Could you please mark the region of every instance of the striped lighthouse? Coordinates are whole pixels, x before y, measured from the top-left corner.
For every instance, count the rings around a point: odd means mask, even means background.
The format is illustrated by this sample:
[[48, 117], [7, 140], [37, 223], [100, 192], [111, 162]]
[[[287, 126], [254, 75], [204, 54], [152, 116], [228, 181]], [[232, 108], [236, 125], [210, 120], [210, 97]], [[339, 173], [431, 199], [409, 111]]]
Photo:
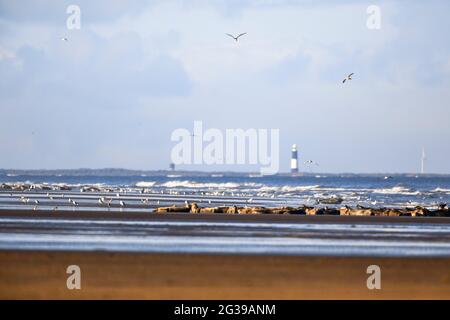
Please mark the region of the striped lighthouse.
[[291, 162], [291, 173], [292, 175], [296, 175], [298, 172], [298, 156], [296, 144], [295, 143], [292, 147]]

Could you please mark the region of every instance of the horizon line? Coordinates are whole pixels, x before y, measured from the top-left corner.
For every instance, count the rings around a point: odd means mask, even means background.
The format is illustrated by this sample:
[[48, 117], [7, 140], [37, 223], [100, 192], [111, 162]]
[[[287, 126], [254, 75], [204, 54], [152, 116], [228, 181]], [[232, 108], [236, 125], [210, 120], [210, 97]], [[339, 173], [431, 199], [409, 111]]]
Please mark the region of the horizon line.
[[332, 175], [379, 175], [392, 176], [401, 175], [424, 176], [428, 175], [433, 176], [439, 175], [442, 176], [450, 176], [450, 173], [439, 173], [431, 172], [427, 173], [413, 172], [308, 172], [304, 171], [293, 174], [289, 171], [281, 171], [272, 175], [263, 175], [258, 171], [222, 171], [218, 170], [214, 171], [200, 170], [182, 170], [160, 169], [133, 169], [109, 167], [99, 168], [81, 168], [53, 169], [10, 169], [0, 168], [0, 173], [13, 174], [23, 172], [28, 172], [32, 173], [39, 172], [58, 172], [69, 171], [73, 172], [82, 171], [123, 171], [145, 173], [172, 173], [211, 174], [244, 174], [265, 176], [290, 175], [288, 176]]

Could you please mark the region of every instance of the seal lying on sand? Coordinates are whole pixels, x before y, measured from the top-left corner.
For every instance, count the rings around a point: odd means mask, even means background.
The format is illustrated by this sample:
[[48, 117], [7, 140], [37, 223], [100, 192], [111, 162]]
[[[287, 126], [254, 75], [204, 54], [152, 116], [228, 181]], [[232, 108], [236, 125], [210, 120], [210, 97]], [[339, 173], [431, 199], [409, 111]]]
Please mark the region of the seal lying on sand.
[[450, 217], [450, 210], [448, 205], [443, 204], [438, 206], [437, 210], [432, 210], [422, 207], [400, 209], [396, 208], [369, 208], [361, 206], [354, 208], [347, 206], [342, 207], [338, 209], [334, 208], [301, 206], [296, 208], [292, 207], [280, 207], [276, 208], [256, 207], [242, 207], [232, 206], [210, 207], [200, 207], [195, 203], [189, 204], [187, 203], [183, 206], [178, 206], [162, 207], [156, 208], [154, 212], [159, 213], [172, 212], [176, 212], [208, 214], [222, 213], [227, 214], [289, 214], [312, 215], [331, 215], [354, 216], [409, 216]]

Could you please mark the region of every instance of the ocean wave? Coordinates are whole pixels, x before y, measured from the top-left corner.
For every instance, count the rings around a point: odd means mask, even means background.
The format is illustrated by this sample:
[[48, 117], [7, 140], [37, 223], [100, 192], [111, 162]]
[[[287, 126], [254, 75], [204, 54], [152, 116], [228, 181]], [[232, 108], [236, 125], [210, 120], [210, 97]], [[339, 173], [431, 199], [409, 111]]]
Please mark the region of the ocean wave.
[[450, 189], [448, 189], [437, 187], [439, 188], [437, 188], [431, 191], [434, 192], [445, 193], [450, 194]]
[[310, 191], [319, 190], [321, 186], [319, 185], [296, 186], [288, 186], [290, 185], [284, 186], [272, 186], [264, 185], [258, 189], [258, 191], [267, 192], [297, 192]]
[[139, 182], [138, 182], [134, 185], [137, 187], [143, 188], [150, 187], [154, 186], [156, 183], [155, 181], [141, 181]]
[[181, 187], [186, 188], [210, 188], [225, 189], [238, 188], [242, 185], [238, 183], [225, 182], [227, 183], [207, 183], [195, 182], [187, 180], [183, 181], [179, 181], [175, 180], [176, 181], [171, 181], [161, 184], [162, 187], [171, 188]]
[[372, 191], [373, 193], [384, 194], [392, 194], [411, 195], [417, 195], [421, 193], [418, 191], [413, 191], [410, 189], [405, 187], [399, 186], [394, 186], [396, 187], [380, 189], [375, 189]]

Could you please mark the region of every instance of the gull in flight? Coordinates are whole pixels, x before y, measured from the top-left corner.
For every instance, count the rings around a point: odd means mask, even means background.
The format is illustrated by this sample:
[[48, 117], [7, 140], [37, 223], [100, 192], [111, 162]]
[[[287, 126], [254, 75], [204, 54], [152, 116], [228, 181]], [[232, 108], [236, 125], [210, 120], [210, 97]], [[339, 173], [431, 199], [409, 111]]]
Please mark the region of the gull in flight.
[[352, 75], [353, 77], [354, 73], [351, 73], [341, 82], [344, 83], [348, 80], [348, 81], [352, 80]]
[[304, 163], [308, 165], [314, 165], [318, 166], [318, 163], [313, 161], [314, 160], [306, 160]]
[[232, 34], [227, 33], [225, 34], [232, 38], [237, 42], [240, 37], [243, 37], [241, 36], [248, 34], [246, 33], [242, 33], [237, 36], [232, 35]]
[[66, 41], [67, 43], [68, 39], [69, 38], [64, 37], [63, 38], [62, 36], [61, 41]]

